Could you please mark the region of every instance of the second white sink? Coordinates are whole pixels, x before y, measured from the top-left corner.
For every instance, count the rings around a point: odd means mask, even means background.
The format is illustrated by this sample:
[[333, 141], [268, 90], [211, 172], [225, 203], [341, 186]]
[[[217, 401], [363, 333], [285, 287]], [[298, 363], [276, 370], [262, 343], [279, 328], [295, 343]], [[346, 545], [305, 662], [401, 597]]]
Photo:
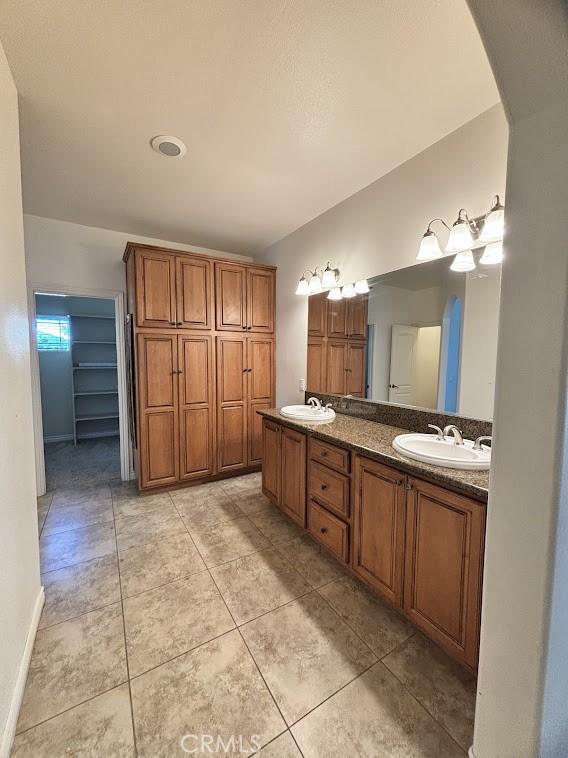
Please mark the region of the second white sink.
[[280, 412], [282, 416], [305, 422], [316, 423], [327, 423], [335, 420], [335, 414], [334, 410], [330, 408], [321, 410], [311, 405], [290, 405], [282, 408]]
[[485, 470], [490, 468], [491, 452], [489, 447], [483, 446], [478, 450], [474, 449], [474, 443], [470, 440], [464, 440], [464, 445], [456, 445], [454, 438], [446, 437], [443, 441], [435, 435], [427, 434], [411, 433], [397, 436], [392, 443], [395, 450], [406, 457], [426, 463], [450, 468], [468, 470]]

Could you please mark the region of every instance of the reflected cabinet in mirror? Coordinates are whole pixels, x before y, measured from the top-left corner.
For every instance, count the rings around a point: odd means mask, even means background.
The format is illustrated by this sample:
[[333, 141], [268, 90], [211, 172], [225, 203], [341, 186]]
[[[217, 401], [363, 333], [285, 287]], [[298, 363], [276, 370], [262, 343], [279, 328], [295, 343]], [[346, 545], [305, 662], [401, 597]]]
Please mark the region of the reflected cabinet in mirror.
[[[416, 265], [369, 279], [370, 293], [349, 299], [330, 301], [326, 292], [309, 297], [307, 382], [308, 390], [345, 395], [455, 413], [488, 420], [492, 419], [497, 342], [501, 267], [479, 265], [472, 271], [461, 273], [450, 271], [451, 255], [441, 259]], [[481, 250], [473, 255], [478, 263]]]

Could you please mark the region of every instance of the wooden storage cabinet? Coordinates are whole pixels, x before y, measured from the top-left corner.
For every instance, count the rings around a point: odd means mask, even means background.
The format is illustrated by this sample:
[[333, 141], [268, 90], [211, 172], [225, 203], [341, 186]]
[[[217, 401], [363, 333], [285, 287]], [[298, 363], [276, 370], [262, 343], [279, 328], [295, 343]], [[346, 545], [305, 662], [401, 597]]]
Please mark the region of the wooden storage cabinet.
[[341, 520], [312, 500], [309, 504], [308, 519], [308, 530], [316, 540], [329, 550], [337, 559], [344, 563], [348, 563], [349, 557], [349, 528], [347, 524]]
[[278, 505], [280, 501], [281, 459], [281, 426], [264, 418], [262, 423], [263, 435], [263, 454], [262, 477], [262, 491], [272, 502]]
[[409, 479], [407, 505], [404, 610], [411, 620], [450, 654], [474, 668], [477, 663], [485, 524], [485, 509], [475, 502], [439, 487], [417, 479]]
[[139, 489], [150, 489], [258, 468], [262, 458], [262, 420], [256, 411], [274, 406], [275, 353], [274, 334], [275, 271], [272, 267], [213, 259], [205, 256], [132, 243], [128, 243], [124, 257], [127, 273], [128, 312], [132, 317], [132, 349], [129, 355], [134, 433], [133, 438]]
[[307, 457], [306, 436], [301, 433], [274, 423], [267, 419], [263, 419], [263, 444], [262, 489], [264, 494], [268, 497], [299, 525], [305, 528], [306, 522], [306, 461]]

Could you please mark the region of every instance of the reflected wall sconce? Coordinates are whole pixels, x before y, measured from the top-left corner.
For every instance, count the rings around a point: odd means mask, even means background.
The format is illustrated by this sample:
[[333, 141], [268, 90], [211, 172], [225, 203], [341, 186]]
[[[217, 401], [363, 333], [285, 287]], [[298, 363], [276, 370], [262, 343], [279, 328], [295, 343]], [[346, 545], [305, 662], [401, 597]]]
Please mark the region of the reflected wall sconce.
[[470, 218], [465, 209], [460, 209], [456, 220], [451, 227], [441, 218], [434, 218], [428, 225], [427, 229], [422, 238], [418, 254], [416, 260], [420, 262], [437, 259], [443, 257], [442, 249], [437, 234], [433, 231], [432, 226], [436, 221], [440, 223], [450, 232], [445, 249], [446, 253], [457, 253], [450, 267], [453, 271], [466, 272], [477, 268], [473, 257], [472, 248], [485, 246], [485, 250], [479, 262], [484, 265], [495, 265], [501, 263], [503, 259], [504, 207], [500, 201], [499, 195], [495, 195], [489, 210], [486, 215], [476, 218]]
[[329, 290], [328, 299], [333, 300], [340, 300], [344, 298], [352, 298], [359, 295], [368, 293], [370, 290], [367, 279], [360, 280], [342, 285], [339, 284], [340, 275], [340, 271], [338, 267], [333, 268], [329, 261], [324, 269], [316, 267], [314, 270], [306, 270], [303, 274], [297, 286], [296, 291], [296, 295], [308, 295], [317, 294], [325, 290]]

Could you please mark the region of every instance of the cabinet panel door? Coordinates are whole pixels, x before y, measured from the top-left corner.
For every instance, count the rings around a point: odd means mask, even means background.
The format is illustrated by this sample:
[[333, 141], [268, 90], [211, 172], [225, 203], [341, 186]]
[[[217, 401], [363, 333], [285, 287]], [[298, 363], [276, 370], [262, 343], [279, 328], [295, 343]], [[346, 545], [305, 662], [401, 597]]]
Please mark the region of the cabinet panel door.
[[338, 301], [332, 300], [328, 300], [327, 313], [327, 337], [345, 337], [347, 333], [347, 301], [343, 299]]
[[347, 306], [347, 336], [365, 339], [367, 332], [367, 321], [368, 301], [366, 296], [358, 296], [349, 300]]
[[308, 335], [323, 337], [326, 335], [327, 307], [328, 297], [327, 292], [309, 296], [308, 301]]
[[405, 490], [401, 473], [388, 467], [360, 456], [356, 456], [355, 475], [355, 495], [353, 541], [353, 571], [398, 607], [402, 607], [405, 518]]
[[252, 336], [247, 338], [247, 368], [249, 391], [248, 396], [250, 401], [269, 400], [274, 397], [274, 340], [269, 337], [260, 337]]
[[185, 257], [178, 256], [176, 260], [177, 321], [177, 326], [189, 329], [211, 329], [211, 262], [199, 258]]
[[262, 490], [265, 495], [276, 504], [279, 504], [280, 498], [281, 458], [281, 426], [267, 419], [263, 419], [262, 430], [263, 428], [263, 450], [262, 473]]
[[347, 362], [346, 393], [358, 397], [365, 397], [365, 370], [366, 348], [365, 343], [349, 342], [347, 348]]
[[218, 330], [239, 331], [245, 331], [247, 326], [246, 299], [246, 267], [234, 264], [215, 262], [216, 313], [216, 326]]
[[295, 521], [305, 529], [306, 523], [306, 436], [294, 430], [283, 427], [281, 433], [281, 493], [280, 504], [284, 511]]
[[275, 272], [268, 270], [249, 267], [247, 271], [247, 285], [246, 289], [247, 299], [247, 327], [250, 331], [272, 333], [274, 329], [275, 285]]
[[212, 349], [212, 338], [208, 335], [179, 336], [178, 348], [181, 372], [179, 376], [180, 428], [180, 479], [190, 479], [214, 473], [213, 447], [214, 443], [214, 371]]
[[247, 461], [246, 433], [247, 429], [247, 403], [246, 336], [228, 336], [217, 337], [217, 408], [218, 420], [217, 433], [218, 471], [230, 470], [245, 466]]
[[136, 289], [136, 319], [138, 327], [147, 327], [170, 328], [176, 326], [175, 260], [175, 256], [165, 253], [136, 250], [135, 255]]
[[256, 401], [248, 404], [248, 424], [247, 428], [248, 440], [248, 459], [247, 461], [249, 466], [261, 464], [263, 459], [263, 434], [262, 417], [256, 411], [266, 409], [273, 407], [273, 401]]
[[168, 484], [178, 481], [179, 473], [178, 446], [179, 442], [178, 423], [177, 337], [173, 334], [159, 334], [138, 334], [137, 347], [139, 395], [140, 455], [140, 483], [143, 488]]
[[405, 611], [412, 621], [452, 655], [474, 669], [477, 663], [484, 539], [485, 509], [483, 505], [420, 480], [411, 479], [409, 484], [412, 488], [408, 493], [406, 540], [405, 593], [404, 603]]
[[307, 389], [316, 392], [326, 392], [325, 384], [326, 366], [326, 352], [323, 338], [319, 337], [309, 337], [307, 348]]
[[337, 394], [346, 394], [346, 357], [347, 345], [345, 341], [339, 342], [328, 341], [327, 345], [326, 368], [326, 392]]

